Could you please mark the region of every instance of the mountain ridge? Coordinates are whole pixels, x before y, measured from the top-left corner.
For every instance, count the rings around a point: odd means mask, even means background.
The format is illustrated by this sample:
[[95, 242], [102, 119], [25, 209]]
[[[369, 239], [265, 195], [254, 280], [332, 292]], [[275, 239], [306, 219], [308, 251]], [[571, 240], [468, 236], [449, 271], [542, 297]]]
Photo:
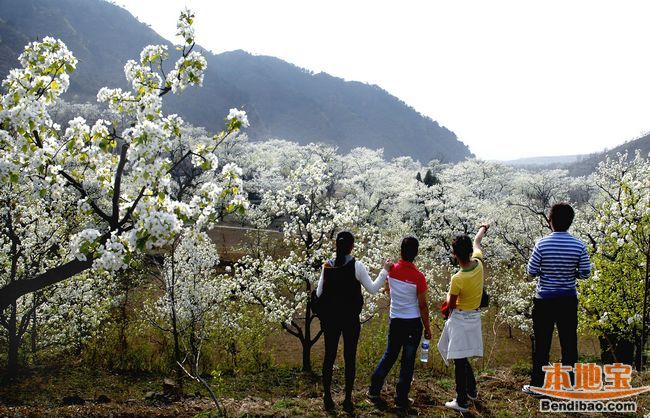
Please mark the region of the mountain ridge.
[[[239, 50], [216, 54], [203, 50], [208, 62], [203, 88], [189, 90], [182, 95], [166, 98], [165, 111], [179, 114], [189, 122], [213, 130], [220, 130], [230, 107], [245, 107], [252, 125], [247, 131], [251, 139], [283, 138], [303, 143], [322, 142], [336, 145], [344, 152], [356, 147], [383, 148], [386, 157], [409, 156], [424, 163], [436, 159], [446, 162], [457, 162], [473, 155], [451, 130], [419, 112], [378, 86], [355, 81], [349, 81], [324, 73], [314, 73], [274, 57], [255, 55]], [[3, 0], [0, 6], [0, 76], [4, 77], [17, 63], [16, 59], [27, 42], [46, 36], [52, 36], [62, 39], [79, 60], [78, 70], [72, 75], [70, 89], [64, 98], [72, 102], [94, 101], [97, 90], [103, 86], [128, 88], [123, 72], [123, 66], [127, 59], [137, 59], [142, 48], [149, 44], [164, 44], [170, 47], [170, 56], [174, 57], [172, 44], [134, 17], [125, 9], [103, 0]]]
[[642, 156], [647, 158], [650, 154], [650, 134], [646, 135], [626, 142], [609, 150], [605, 150], [601, 152], [585, 155], [577, 161], [566, 166], [571, 176], [582, 176], [587, 175], [595, 171], [599, 163], [609, 158], [616, 158], [617, 154], [627, 154], [628, 158], [634, 158], [635, 151], [639, 150]]
[[618, 154], [627, 154], [628, 158], [634, 158], [635, 151], [639, 150], [642, 156], [647, 158], [650, 154], [650, 134], [628, 141], [613, 148], [589, 154], [556, 156], [532, 157], [506, 161], [498, 161], [503, 164], [535, 171], [539, 170], [554, 169], [564, 169], [568, 171], [569, 175], [576, 177], [588, 175], [596, 171], [599, 163], [609, 158], [616, 158]]

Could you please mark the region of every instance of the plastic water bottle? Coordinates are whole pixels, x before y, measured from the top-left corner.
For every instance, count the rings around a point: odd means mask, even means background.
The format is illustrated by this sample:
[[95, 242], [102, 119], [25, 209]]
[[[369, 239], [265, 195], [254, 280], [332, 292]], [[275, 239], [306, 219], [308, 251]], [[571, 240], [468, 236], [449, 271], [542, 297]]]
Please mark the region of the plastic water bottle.
[[427, 363], [428, 361], [429, 341], [428, 339], [424, 339], [421, 346], [420, 357], [420, 361], [423, 363]]

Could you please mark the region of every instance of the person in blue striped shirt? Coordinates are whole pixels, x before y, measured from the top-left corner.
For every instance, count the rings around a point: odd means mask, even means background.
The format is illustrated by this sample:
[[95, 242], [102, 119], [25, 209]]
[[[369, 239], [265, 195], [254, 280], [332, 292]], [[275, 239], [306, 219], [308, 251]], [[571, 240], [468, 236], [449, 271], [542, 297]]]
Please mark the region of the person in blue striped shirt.
[[575, 216], [573, 208], [568, 203], [559, 203], [550, 208], [549, 219], [552, 233], [542, 238], [536, 243], [526, 269], [530, 275], [538, 278], [532, 313], [534, 338], [533, 349], [533, 365], [530, 385], [524, 385], [523, 392], [534, 395], [529, 386], [542, 387], [544, 383], [544, 373], [541, 367], [548, 365], [553, 329], [557, 326], [561, 349], [562, 364], [573, 366], [578, 361], [577, 338], [578, 315], [577, 310], [578, 304], [575, 280], [588, 278], [592, 269], [585, 244], [567, 232]]

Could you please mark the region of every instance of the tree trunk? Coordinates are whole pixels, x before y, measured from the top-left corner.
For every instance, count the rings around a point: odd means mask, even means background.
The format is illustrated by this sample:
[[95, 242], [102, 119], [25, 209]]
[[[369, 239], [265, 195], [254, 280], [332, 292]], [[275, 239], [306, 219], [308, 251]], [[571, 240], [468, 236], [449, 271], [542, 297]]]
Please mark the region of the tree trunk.
[[18, 352], [20, 344], [20, 340], [17, 327], [17, 306], [15, 300], [10, 306], [10, 314], [8, 332], [8, 338], [9, 342], [7, 363], [7, 379], [12, 379], [16, 377], [18, 372]]
[[35, 355], [37, 351], [37, 297], [35, 293], [33, 296], [33, 309], [31, 317], [31, 329], [30, 333], [31, 341], [31, 349], [32, 355]]
[[126, 358], [128, 346], [127, 339], [127, 324], [128, 326], [127, 308], [129, 293], [129, 289], [127, 285], [124, 293], [125, 295], [124, 300], [120, 307], [120, 321], [119, 342], [120, 362], [122, 367], [127, 364]]
[[[180, 334], [178, 328], [178, 321], [176, 309], [175, 290], [176, 281], [175, 268], [175, 252], [177, 239], [171, 252], [171, 272], [172, 276], [167, 291], [170, 292], [171, 315], [174, 344], [174, 357], [176, 362], [179, 366], [182, 364], [180, 344]], [[181, 391], [182, 391], [182, 376], [183, 378], [182, 368], [175, 367], [175, 379]]]
[[[181, 365], [182, 363], [180, 345], [180, 339], [179, 332], [177, 326], [177, 320], [174, 302], [172, 302], [172, 328], [174, 344], [174, 357], [177, 365]], [[182, 388], [182, 378], [183, 376], [181, 368], [175, 366], [175, 379], [178, 386]], [[173, 292], [172, 297], [173, 299]]]
[[302, 371], [306, 373], [312, 373], [311, 358], [311, 349], [312, 345], [311, 336], [311, 323], [313, 319], [311, 316], [311, 309], [309, 305], [310, 304], [306, 304], [305, 326], [304, 333], [304, 339], [301, 340], [303, 350], [302, 363]]
[[302, 354], [302, 372], [307, 373], [313, 373], [311, 362], [311, 343], [306, 339], [301, 340], [303, 353]]
[[601, 361], [605, 364], [611, 364], [617, 362], [632, 365], [634, 362], [634, 351], [635, 345], [634, 341], [629, 341], [621, 338], [616, 335], [611, 334], [604, 337], [599, 337], [599, 339], [601, 350]]
[[643, 363], [642, 360], [644, 344], [642, 340], [642, 336], [639, 330], [634, 346], [634, 366], [637, 371], [641, 371]]

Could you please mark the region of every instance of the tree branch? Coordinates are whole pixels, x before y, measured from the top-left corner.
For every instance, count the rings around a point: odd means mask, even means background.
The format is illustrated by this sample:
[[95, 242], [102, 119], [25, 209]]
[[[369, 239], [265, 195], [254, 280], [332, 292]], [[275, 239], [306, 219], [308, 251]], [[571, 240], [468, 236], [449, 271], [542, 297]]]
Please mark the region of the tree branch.
[[[294, 336], [298, 338], [302, 341], [303, 338], [301, 334], [297, 331], [292, 330], [291, 328], [284, 323], [281, 324], [281, 325], [283, 329], [284, 329], [289, 333]], [[292, 324], [293, 326], [294, 324], [292, 320]]]
[[128, 222], [136, 208], [139, 202], [144, 195], [146, 188], [147, 187], [143, 186], [140, 191], [137, 197], [120, 222], [119, 222], [118, 226], [121, 228]]
[[323, 333], [323, 332], [322, 328], [310, 342], [310, 346], [312, 346], [316, 343]]
[[88, 198], [88, 202], [91, 207], [96, 213], [99, 216], [111, 225], [113, 219], [107, 215], [104, 211], [100, 209], [94, 201], [90, 199], [87, 193], [81, 184], [74, 179], [73, 177], [61, 170], [59, 172], [69, 183], [72, 186], [85, 198]]
[[121, 182], [124, 169], [127, 159], [127, 153], [129, 148], [129, 144], [125, 143], [122, 147], [120, 155], [120, 159], [116, 171], [113, 190], [112, 205], [111, 228], [114, 229], [118, 228], [119, 224], [119, 204], [121, 189]]
[[62, 265], [52, 268], [41, 274], [29, 280], [18, 280], [0, 288], [0, 311], [4, 311], [13, 301], [24, 295], [44, 288], [62, 281], [88, 269], [92, 266], [93, 258], [89, 257], [86, 261], [80, 261], [76, 259]]

